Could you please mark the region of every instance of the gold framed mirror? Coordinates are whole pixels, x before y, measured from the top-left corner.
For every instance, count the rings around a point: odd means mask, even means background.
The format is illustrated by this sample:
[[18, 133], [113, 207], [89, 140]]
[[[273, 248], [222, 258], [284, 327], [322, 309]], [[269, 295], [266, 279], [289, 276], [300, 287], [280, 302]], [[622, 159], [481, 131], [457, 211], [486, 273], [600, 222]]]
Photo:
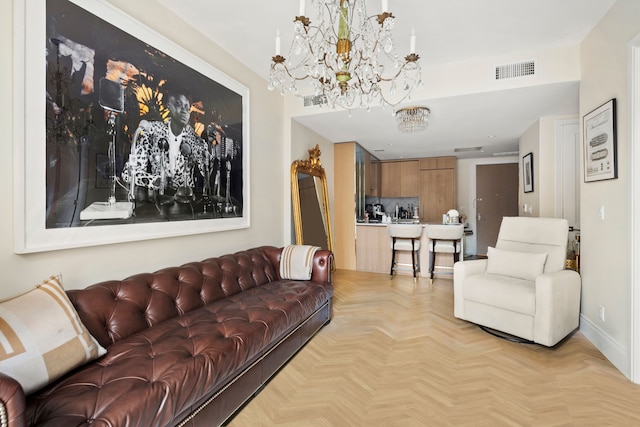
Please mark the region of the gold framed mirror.
[[321, 152], [318, 145], [308, 151], [310, 157], [306, 160], [297, 160], [292, 163], [291, 168], [292, 201], [293, 209], [293, 217], [295, 232], [296, 244], [301, 244], [318, 246], [324, 249], [333, 250], [326, 175], [320, 161]]

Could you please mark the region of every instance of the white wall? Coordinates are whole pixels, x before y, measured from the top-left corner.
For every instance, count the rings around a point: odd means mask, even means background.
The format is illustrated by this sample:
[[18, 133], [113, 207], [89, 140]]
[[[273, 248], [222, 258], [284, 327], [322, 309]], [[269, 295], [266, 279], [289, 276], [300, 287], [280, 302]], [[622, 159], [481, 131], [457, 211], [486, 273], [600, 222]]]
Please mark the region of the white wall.
[[[570, 46], [538, 51], [520, 52], [503, 56], [486, 58], [464, 62], [456, 62], [433, 66], [429, 64], [428, 59], [422, 61], [423, 81], [429, 83], [420, 89], [416, 89], [412, 95], [414, 99], [435, 99], [454, 96], [511, 89], [522, 87], [562, 83], [580, 80], [579, 58], [579, 46]], [[493, 76], [496, 65], [532, 60], [536, 61], [536, 75], [521, 79], [507, 79], [496, 81]], [[291, 115], [302, 116], [317, 113], [321, 111], [322, 106], [304, 107], [300, 101], [291, 106]], [[312, 89], [308, 88], [305, 93], [312, 94]]]
[[[527, 129], [520, 138], [519, 145], [520, 159], [528, 153], [533, 153], [533, 192], [524, 193], [522, 178], [523, 174], [522, 167], [522, 161], [519, 161], [519, 216], [532, 216], [536, 217], [540, 216], [540, 162], [540, 120], [538, 120]], [[525, 212], [524, 205], [530, 206], [530, 211]]]
[[[629, 102], [627, 45], [640, 31], [640, 2], [636, 0], [619, 0], [581, 45], [581, 64], [580, 117], [612, 98], [617, 100], [618, 179], [581, 184], [581, 272], [583, 288], [581, 330], [624, 374], [629, 375], [630, 333], [631, 328], [630, 299], [630, 274], [631, 262], [629, 254], [630, 226], [630, 181]], [[605, 308], [605, 322], [599, 320], [599, 306]], [[606, 218], [600, 219], [599, 210], [604, 205]]]
[[[283, 116], [284, 102], [279, 94], [267, 91], [264, 78], [250, 71], [228, 53], [210, 42], [167, 10], [156, 4], [151, 7], [146, 3], [123, 0], [110, 0], [111, 3], [151, 28], [184, 47], [249, 88], [250, 92], [250, 166], [251, 227], [247, 229], [129, 243], [19, 255], [13, 254], [13, 210], [7, 206], [0, 213], [0, 270], [4, 274], [0, 287], [0, 297], [18, 293], [53, 274], [62, 272], [65, 288], [80, 288], [104, 279], [121, 278], [131, 274], [223, 254], [263, 244], [278, 246], [288, 242], [284, 237], [282, 220], [286, 203], [282, 189], [289, 178], [289, 164], [286, 160]], [[4, 113], [0, 118], [0, 128], [4, 130], [4, 139], [0, 147], [0, 199], [10, 206], [13, 199], [12, 145], [13, 141], [13, 99], [22, 95], [13, 91], [11, 66], [5, 64], [0, 82], [0, 107]], [[0, 56], [6, 60], [12, 57], [14, 38], [12, 31], [13, 0], [0, 0], [3, 12], [0, 17]]]
[[539, 121], [540, 125], [540, 139], [537, 159], [534, 159], [534, 165], [538, 179], [536, 191], [539, 191], [539, 217], [555, 217], [555, 198], [557, 181], [556, 176], [556, 117], [541, 117]]
[[[558, 182], [557, 171], [557, 124], [568, 119], [575, 119], [575, 115], [564, 115], [562, 116], [548, 116], [542, 117], [529, 127], [522, 135], [519, 142], [519, 175], [520, 179], [519, 190], [519, 216], [547, 217], [555, 217], [558, 210], [557, 203]], [[533, 153], [534, 192], [524, 193], [522, 181], [522, 157], [529, 153]], [[524, 204], [531, 206], [531, 212], [524, 212]]]

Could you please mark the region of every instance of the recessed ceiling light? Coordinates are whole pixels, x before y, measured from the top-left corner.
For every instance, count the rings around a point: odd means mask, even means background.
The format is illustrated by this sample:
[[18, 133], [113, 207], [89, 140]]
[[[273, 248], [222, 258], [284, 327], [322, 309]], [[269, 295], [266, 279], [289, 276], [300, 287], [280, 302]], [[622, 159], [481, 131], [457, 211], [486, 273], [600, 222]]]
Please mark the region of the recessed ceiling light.
[[488, 135], [487, 138], [491, 139], [495, 139], [496, 137], [496, 135]]

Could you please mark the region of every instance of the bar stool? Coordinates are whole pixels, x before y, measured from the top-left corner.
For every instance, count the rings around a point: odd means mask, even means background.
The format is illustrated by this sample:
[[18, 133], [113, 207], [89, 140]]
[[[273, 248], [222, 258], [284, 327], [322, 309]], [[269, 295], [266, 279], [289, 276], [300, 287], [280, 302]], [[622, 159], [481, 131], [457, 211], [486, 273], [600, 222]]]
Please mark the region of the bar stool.
[[460, 257], [463, 252], [463, 243], [464, 225], [460, 224], [442, 225], [433, 224], [435, 225], [427, 225], [427, 236], [429, 240], [430, 262], [429, 270], [430, 276], [430, 283], [432, 283], [435, 269], [450, 269], [453, 275], [453, 266], [435, 265], [436, 253], [448, 253], [453, 254], [454, 259], [454, 263], [460, 260]]
[[[407, 266], [411, 264], [414, 280], [416, 279], [417, 273], [420, 269], [419, 258], [420, 240], [423, 230], [423, 226], [419, 224], [388, 224], [387, 230], [392, 239], [391, 243], [392, 255], [390, 274], [392, 277], [394, 270], [398, 270], [397, 265], [403, 265]], [[400, 263], [396, 263], [396, 251], [411, 251], [412, 264]]]

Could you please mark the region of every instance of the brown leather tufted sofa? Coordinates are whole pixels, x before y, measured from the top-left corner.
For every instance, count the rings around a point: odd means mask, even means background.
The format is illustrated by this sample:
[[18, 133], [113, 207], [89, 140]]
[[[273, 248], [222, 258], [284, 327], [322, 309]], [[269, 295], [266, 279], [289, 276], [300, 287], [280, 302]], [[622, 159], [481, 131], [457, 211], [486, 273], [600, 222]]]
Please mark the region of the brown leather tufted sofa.
[[328, 251], [316, 251], [311, 281], [282, 280], [279, 276], [279, 264], [282, 248], [264, 246], [232, 254], [118, 280], [103, 282], [81, 290], [72, 290], [67, 293], [90, 332], [108, 351], [106, 355], [68, 374], [61, 379], [26, 398], [19, 383], [0, 373], [0, 425], [17, 426], [190, 426], [213, 426], [221, 424], [245, 402], [331, 318], [332, 278], [332, 254]]

